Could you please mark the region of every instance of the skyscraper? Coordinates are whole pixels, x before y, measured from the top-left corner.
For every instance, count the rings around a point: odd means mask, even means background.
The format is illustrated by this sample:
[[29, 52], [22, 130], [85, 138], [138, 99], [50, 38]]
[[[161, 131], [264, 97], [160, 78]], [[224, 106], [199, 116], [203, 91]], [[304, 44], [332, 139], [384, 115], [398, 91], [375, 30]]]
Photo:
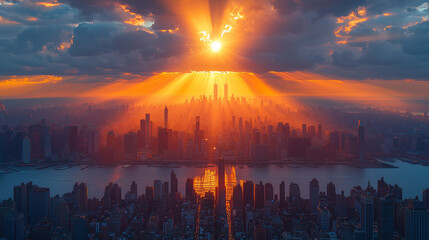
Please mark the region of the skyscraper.
[[241, 209], [243, 206], [243, 192], [240, 184], [237, 184], [237, 185], [233, 187], [233, 206], [237, 209]]
[[76, 205], [77, 210], [80, 212], [86, 212], [88, 209], [88, 191], [87, 187], [85, 183], [79, 183], [81, 184], [75, 183], [73, 191], [74, 199], [74, 201]]
[[264, 186], [262, 182], [262, 180], [260, 183], [255, 185], [255, 209], [263, 209], [264, 207]]
[[167, 106], [165, 106], [164, 113], [164, 128], [168, 128], [168, 110]]
[[412, 200], [405, 211], [405, 239], [418, 239], [425, 240], [429, 239], [429, 214], [427, 210], [423, 206], [423, 202], [416, 200]]
[[252, 181], [245, 181], [243, 185], [243, 204], [245, 208], [248, 204], [252, 209], [254, 205], [254, 185]]
[[378, 207], [378, 221], [377, 219], [378, 227], [378, 239], [383, 240], [394, 239], [394, 221], [395, 217], [394, 212], [394, 201], [392, 196], [391, 195], [387, 195], [386, 197], [381, 198], [379, 203], [380, 203]]
[[214, 87], [214, 101], [217, 101], [218, 99], [218, 86], [215, 82]]
[[273, 185], [270, 183], [265, 183], [265, 202], [273, 201], [274, 199], [274, 192]]
[[224, 101], [228, 101], [228, 85], [229, 84], [225, 83], [224, 88]]
[[38, 222], [42, 219], [46, 217], [48, 217], [49, 208], [50, 196], [50, 192], [49, 188], [40, 188], [36, 186], [33, 186], [30, 192], [29, 197], [29, 211], [30, 223], [34, 224]]
[[424, 206], [428, 211], [429, 209], [429, 188], [425, 189], [423, 192], [423, 196], [422, 198]]
[[188, 178], [186, 182], [185, 190], [186, 198], [186, 199], [192, 203], [195, 203], [196, 197], [195, 189], [194, 188], [193, 183], [193, 179]]
[[126, 159], [135, 159], [136, 157], [137, 152], [138, 148], [138, 137], [136, 132], [130, 132], [126, 134], [124, 134], [124, 152]]
[[9, 240], [24, 240], [25, 238], [24, 216], [24, 214], [22, 213], [13, 212], [9, 212], [4, 215], [4, 237]]
[[31, 144], [30, 140], [27, 136], [23, 139], [22, 148], [22, 159], [24, 163], [30, 163], [31, 159]]
[[175, 173], [173, 172], [175, 171], [171, 171], [170, 177], [171, 189], [171, 194], [173, 194], [174, 195], [177, 191], [178, 193], [178, 181]]
[[317, 208], [319, 203], [319, 194], [320, 196], [319, 184], [316, 178], [313, 178], [310, 182], [310, 188], [309, 186], [310, 192], [309, 191], [310, 200], [310, 204], [312, 211], [316, 211]]
[[163, 188], [163, 184], [161, 180], [154, 180], [154, 199], [156, 200], [160, 200], [162, 198]]
[[226, 195], [225, 176], [225, 161], [223, 157], [219, 157], [218, 162], [218, 210], [220, 215], [225, 215], [226, 213]]
[[151, 132], [151, 128], [150, 124], [151, 126], [150, 119], [150, 113], [146, 113], [145, 122], [145, 144], [150, 146], [151, 142], [151, 136], [152, 138]]
[[146, 144], [145, 140], [146, 134], [146, 129], [145, 124], [146, 126], [146, 121], [145, 119], [141, 119], [140, 122], [139, 143], [139, 149], [142, 148], [144, 148]]
[[360, 202], [360, 221], [362, 228], [362, 229], [365, 233], [365, 239], [369, 240], [373, 240], [374, 238], [374, 206], [373, 197], [369, 192], [365, 192], [361, 195]]
[[359, 121], [358, 126], [358, 145], [359, 157], [359, 161], [365, 161], [365, 142], [364, 127], [363, 123], [360, 119]]
[[158, 130], [158, 153], [162, 159], [162, 154], [164, 150], [168, 150], [168, 141], [169, 143], [168, 134], [168, 130], [167, 128], [163, 128], [159, 127]]
[[332, 181], [327, 184], [327, 197], [329, 202], [335, 205], [336, 199], [336, 190], [335, 185]]
[[196, 122], [194, 136], [194, 141], [195, 149], [194, 147], [195, 152], [199, 153], [200, 151], [201, 142], [200, 135], [200, 118], [198, 115], [196, 118]]
[[285, 206], [285, 183], [286, 182], [282, 181], [279, 186], [280, 190], [279, 188], [279, 194], [280, 208], [284, 208]]
[[289, 187], [289, 196], [291, 200], [291, 201], [296, 202], [294, 201], [299, 201], [301, 198], [300, 193], [300, 189], [298, 184], [292, 182]]

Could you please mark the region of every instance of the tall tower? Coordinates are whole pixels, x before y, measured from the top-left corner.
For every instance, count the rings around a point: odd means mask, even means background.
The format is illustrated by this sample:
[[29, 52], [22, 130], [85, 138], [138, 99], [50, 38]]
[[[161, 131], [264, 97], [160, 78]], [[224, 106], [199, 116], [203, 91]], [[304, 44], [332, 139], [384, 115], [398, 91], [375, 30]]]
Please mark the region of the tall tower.
[[223, 216], [227, 215], [226, 214], [226, 196], [225, 177], [225, 161], [223, 157], [220, 157], [218, 161], [218, 208], [218, 213]]
[[225, 83], [224, 88], [224, 101], [228, 101], [228, 85], [229, 84]]
[[30, 140], [27, 135], [23, 140], [22, 147], [22, 159], [24, 163], [30, 163], [31, 159], [31, 144]]
[[167, 106], [165, 106], [164, 113], [164, 128], [168, 128], [168, 110]]
[[358, 143], [359, 157], [359, 161], [365, 161], [365, 149], [364, 142], [365, 144], [364, 127], [363, 122], [360, 120], [359, 119], [358, 128]]
[[194, 135], [194, 139], [195, 151], [198, 152], [200, 151], [200, 118], [198, 115], [196, 118], [195, 132]]
[[214, 87], [214, 101], [217, 101], [218, 99], [218, 86], [215, 82]]
[[311, 209], [314, 211], [316, 211], [319, 203], [319, 195], [320, 193], [319, 188], [319, 184], [316, 178], [313, 178], [310, 182], [310, 202]]
[[146, 113], [145, 124], [145, 143], [148, 145], [150, 145], [151, 141], [151, 136], [150, 119], [150, 113]]

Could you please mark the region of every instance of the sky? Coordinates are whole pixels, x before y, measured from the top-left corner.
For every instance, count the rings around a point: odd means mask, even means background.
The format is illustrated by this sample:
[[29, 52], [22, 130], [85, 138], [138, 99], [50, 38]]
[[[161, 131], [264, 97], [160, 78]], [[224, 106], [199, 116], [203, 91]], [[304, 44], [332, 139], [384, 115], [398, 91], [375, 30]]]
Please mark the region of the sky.
[[[64, 0], [43, 1], [22, 0], [0, 0], [0, 97], [26, 97], [31, 89], [32, 96], [56, 96], [81, 89], [99, 88], [119, 81], [132, 83], [150, 79], [163, 73], [183, 73], [209, 71], [247, 72], [255, 74], [274, 89], [283, 87], [284, 74], [302, 73], [314, 80], [331, 80], [372, 81], [382, 81], [386, 88], [390, 83], [397, 91], [405, 88], [397, 81], [405, 81], [414, 86], [407, 88], [408, 93], [428, 86], [424, 81], [429, 80], [429, 7], [428, 1], [414, 0], [213, 0]], [[221, 45], [219, 51], [213, 51], [211, 46], [215, 41]]]

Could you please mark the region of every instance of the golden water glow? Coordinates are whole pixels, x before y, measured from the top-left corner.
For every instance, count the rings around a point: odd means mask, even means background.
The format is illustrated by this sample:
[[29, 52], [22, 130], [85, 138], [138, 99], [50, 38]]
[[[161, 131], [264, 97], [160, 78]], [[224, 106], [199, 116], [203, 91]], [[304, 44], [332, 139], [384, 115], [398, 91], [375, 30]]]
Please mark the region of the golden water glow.
[[[217, 184], [218, 179], [217, 170], [206, 169], [203, 176], [196, 176], [194, 179], [194, 188], [196, 192], [199, 196], [204, 196], [205, 193], [210, 191], [216, 194], [216, 189], [218, 186], [218, 182]], [[234, 166], [226, 168], [225, 176], [226, 198], [228, 200], [232, 199], [233, 188], [237, 183], [236, 171]]]

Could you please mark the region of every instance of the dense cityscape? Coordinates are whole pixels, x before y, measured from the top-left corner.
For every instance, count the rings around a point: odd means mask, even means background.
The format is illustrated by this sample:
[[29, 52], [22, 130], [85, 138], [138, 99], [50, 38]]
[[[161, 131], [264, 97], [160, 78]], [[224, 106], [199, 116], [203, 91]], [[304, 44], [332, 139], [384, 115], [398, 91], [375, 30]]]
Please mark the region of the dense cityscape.
[[274, 186], [270, 183], [243, 181], [239, 183], [225, 182], [225, 160], [221, 157], [217, 163], [217, 176], [211, 182], [197, 183], [189, 177], [185, 183], [185, 194], [178, 192], [178, 182], [185, 179], [178, 179], [172, 170], [170, 181], [154, 180], [153, 186], [146, 186], [145, 193], [138, 193], [137, 182], [132, 182], [128, 192], [115, 183], [110, 183], [105, 187], [104, 196], [100, 199], [88, 197], [88, 189], [85, 183], [76, 183], [73, 187], [72, 191], [61, 196], [51, 196], [50, 189], [29, 183], [23, 183], [13, 188], [13, 199], [3, 200], [0, 207], [0, 235], [7, 239], [74, 239], [192, 239], [294, 239], [429, 239], [429, 189], [422, 191], [422, 196], [409, 199], [403, 199], [401, 186], [387, 184], [383, 178], [377, 181], [377, 190], [368, 182], [367, 186], [356, 186], [346, 195], [345, 191], [337, 192], [334, 182], [327, 183], [326, 190], [314, 179], [309, 182], [309, 199], [302, 198], [299, 184], [291, 182], [287, 196], [284, 181], [278, 186]]
[[[354, 107], [307, 107], [292, 109], [286, 105], [262, 99], [228, 96], [228, 84], [224, 84], [224, 99], [218, 97], [218, 86], [214, 85], [213, 98], [204, 96], [168, 106], [159, 104], [135, 106], [122, 105], [102, 106], [97, 107], [89, 104], [65, 105], [60, 113], [56, 107], [19, 110], [19, 113], [8, 113], [2, 104], [1, 117], [3, 124], [0, 133], [0, 163], [23, 164], [50, 163], [142, 163], [155, 164], [202, 163], [214, 161], [221, 154], [228, 163], [240, 164], [299, 163], [319, 164], [330, 163], [347, 164], [360, 167], [379, 167], [388, 166], [379, 163], [375, 157], [394, 156], [408, 158], [412, 163], [428, 164], [429, 142], [429, 118], [426, 113], [418, 115]], [[146, 115], [140, 116], [143, 111], [147, 111]], [[186, 109], [192, 109], [183, 115]]]
[[429, 0], [0, 0], [0, 240], [285, 240], [429, 240]]

